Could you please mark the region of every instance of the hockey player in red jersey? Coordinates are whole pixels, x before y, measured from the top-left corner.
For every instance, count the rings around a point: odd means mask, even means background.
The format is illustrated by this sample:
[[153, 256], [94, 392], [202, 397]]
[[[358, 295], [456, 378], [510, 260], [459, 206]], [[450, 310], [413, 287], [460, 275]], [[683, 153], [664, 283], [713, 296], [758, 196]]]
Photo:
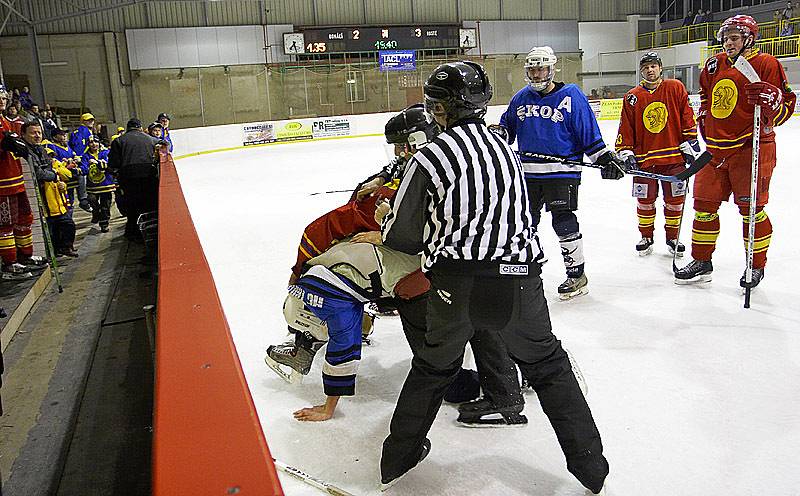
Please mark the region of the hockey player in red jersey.
[[377, 204], [394, 196], [405, 163], [414, 152], [416, 143], [426, 143], [433, 139], [438, 132], [434, 125], [424, 125], [419, 120], [423, 114], [422, 105], [418, 104], [406, 109], [394, 117], [387, 123], [385, 133], [387, 142], [395, 147], [396, 158], [378, 173], [357, 186], [350, 200], [345, 204], [321, 216], [308, 225], [304, 231], [299, 244], [296, 263], [292, 268], [289, 284], [293, 284], [300, 275], [304, 265], [310, 259], [322, 254], [334, 243], [357, 233], [380, 231], [380, 226], [375, 222], [374, 216]]
[[[693, 113], [688, 103], [688, 94], [682, 82], [672, 79], [662, 79], [662, 61], [656, 52], [646, 52], [640, 60], [641, 84], [630, 90], [623, 98], [622, 111], [616, 143], [616, 149], [621, 157], [635, 156], [638, 167], [645, 171], [668, 175], [673, 175], [685, 169], [685, 162], [680, 148], [691, 145], [697, 136]], [[633, 176], [633, 195], [637, 200], [638, 227], [642, 237], [635, 247], [641, 257], [652, 253], [656, 212], [655, 202], [658, 196], [659, 180]], [[685, 182], [676, 183], [661, 181], [664, 201], [664, 213], [666, 241], [669, 252], [681, 257], [686, 248], [677, 240], [686, 191]]]
[[[713, 157], [711, 163], [696, 175], [694, 187], [694, 204], [695, 216], [692, 233], [692, 263], [675, 272], [675, 283], [682, 284], [710, 281], [713, 268], [711, 260], [720, 228], [717, 212], [722, 201], [727, 201], [731, 194], [743, 218], [743, 235], [746, 243], [750, 221], [756, 222], [752, 281], [748, 287], [756, 287], [763, 277], [772, 230], [771, 224], [764, 207], [768, 203], [770, 181], [776, 162], [775, 127], [787, 121], [794, 111], [796, 96], [789, 88], [784, 69], [775, 57], [758, 51], [754, 44], [758, 34], [758, 25], [751, 16], [737, 15], [723, 21], [716, 38], [723, 44], [724, 52], [709, 58], [700, 74], [701, 109], [698, 118], [698, 126]], [[752, 159], [753, 117], [755, 104], [761, 107], [762, 126], [760, 130], [759, 174], [757, 186], [755, 219], [749, 219], [749, 207]], [[762, 81], [752, 83], [733, 65], [738, 57], [745, 57]], [[746, 287], [745, 276], [741, 276], [740, 285]]]

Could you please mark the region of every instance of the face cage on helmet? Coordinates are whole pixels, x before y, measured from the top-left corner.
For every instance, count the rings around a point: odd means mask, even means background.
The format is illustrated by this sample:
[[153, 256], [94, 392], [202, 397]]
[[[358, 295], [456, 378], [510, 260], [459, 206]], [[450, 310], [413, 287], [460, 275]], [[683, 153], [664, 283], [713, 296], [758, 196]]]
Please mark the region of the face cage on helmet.
[[[524, 79], [531, 88], [536, 91], [542, 91], [546, 89], [554, 79], [555, 71], [554, 65], [550, 65], [546, 66], [542, 65], [531, 65], [525, 64], [525, 75]], [[550, 69], [548, 74], [545, 79], [541, 81], [532, 79], [529, 74], [529, 70], [533, 68], [538, 68], [541, 67], [547, 67]]]

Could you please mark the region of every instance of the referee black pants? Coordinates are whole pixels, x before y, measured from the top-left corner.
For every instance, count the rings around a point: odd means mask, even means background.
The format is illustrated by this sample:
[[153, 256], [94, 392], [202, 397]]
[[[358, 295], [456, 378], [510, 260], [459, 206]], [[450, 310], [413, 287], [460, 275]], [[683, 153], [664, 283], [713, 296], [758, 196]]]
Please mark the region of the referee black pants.
[[381, 478], [388, 481], [401, 475], [418, 463], [424, 441], [437, 414], [446, 390], [460, 369], [466, 344], [478, 329], [498, 332], [512, 357], [536, 392], [543, 410], [548, 417], [567, 460], [567, 468], [583, 485], [594, 492], [599, 492], [608, 473], [608, 464], [602, 453], [601, 439], [588, 406], [572, 371], [568, 357], [551, 331], [549, 315], [538, 270], [527, 276], [493, 276], [491, 270], [476, 270], [471, 274], [435, 270], [431, 271], [431, 289], [427, 307], [427, 329], [424, 342], [412, 360], [412, 365], [401, 392], [390, 425], [390, 434], [384, 442], [381, 463]]
[[[524, 404], [524, 398], [521, 392], [517, 373], [517, 369], [497, 331], [486, 329], [476, 329], [473, 336], [469, 340], [474, 356], [483, 395], [499, 406], [520, 405]], [[424, 347], [427, 325], [426, 318], [429, 292], [412, 300], [396, 299], [398, 312], [400, 316], [405, 335], [414, 356]]]

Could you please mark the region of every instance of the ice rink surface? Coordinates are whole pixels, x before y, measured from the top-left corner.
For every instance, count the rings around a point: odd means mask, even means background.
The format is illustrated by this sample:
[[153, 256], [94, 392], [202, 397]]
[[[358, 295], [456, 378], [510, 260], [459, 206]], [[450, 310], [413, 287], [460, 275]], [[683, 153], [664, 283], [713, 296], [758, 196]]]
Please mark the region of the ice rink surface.
[[[584, 239], [589, 294], [567, 302], [558, 301], [555, 288], [566, 278], [556, 238], [546, 213], [539, 233], [549, 261], [542, 270], [554, 331], [579, 362], [589, 386], [588, 399], [602, 436], [610, 466], [609, 495], [621, 496], [800, 495], [800, 472], [795, 464], [800, 451], [800, 224], [792, 196], [798, 194], [800, 117], [778, 129], [778, 160], [767, 210], [775, 228], [765, 278], [752, 296], [752, 309], [743, 310], [738, 280], [745, 266], [740, 217], [734, 205], [724, 203], [712, 283], [695, 287], [675, 286], [663, 231], [663, 210], [659, 200], [655, 250], [649, 257], [638, 257], [633, 247], [639, 238], [630, 178], [605, 182], [593, 168], [584, 170], [578, 215]], [[270, 448], [274, 457], [358, 495], [377, 495], [380, 450], [397, 397], [410, 364], [410, 352], [396, 316], [377, 320], [372, 345], [364, 348], [355, 397], [341, 399], [335, 419], [320, 423], [299, 423], [292, 418], [293, 410], [322, 403], [321, 351], [303, 385], [288, 385], [263, 364], [266, 346], [284, 341], [286, 326], [281, 309], [301, 232], [311, 220], [348, 200], [348, 193], [309, 194], [349, 188], [387, 163], [382, 138], [374, 137], [279, 145], [224, 152], [183, 159], [177, 163], [182, 186], [209, 263]], [[530, 423], [522, 428], [472, 429], [456, 426], [456, 408], [444, 404], [430, 434], [433, 449], [425, 461], [385, 495], [583, 495], [583, 487], [568, 473], [555, 436], [533, 393], [528, 393], [525, 413]], [[314, 488], [281, 476], [287, 495], [319, 494]], [[615, 140], [617, 122], [600, 122], [607, 144]], [[681, 238], [690, 245], [692, 208], [685, 215]]]

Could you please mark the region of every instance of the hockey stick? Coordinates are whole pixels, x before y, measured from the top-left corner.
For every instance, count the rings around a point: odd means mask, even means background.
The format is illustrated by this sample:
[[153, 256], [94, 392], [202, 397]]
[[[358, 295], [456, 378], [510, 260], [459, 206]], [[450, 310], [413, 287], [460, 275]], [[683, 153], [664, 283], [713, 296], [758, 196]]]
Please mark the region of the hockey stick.
[[[671, 182], [683, 182], [698, 172], [710, 161], [712, 157], [710, 153], [706, 151], [701, 156], [696, 159], [692, 165], [679, 173], [675, 175], [666, 175], [648, 172], [634, 169], [623, 171], [627, 174], [657, 180]], [[522, 157], [537, 159], [543, 162], [555, 162], [572, 166], [581, 166], [602, 169], [603, 165], [575, 160], [566, 159], [561, 157], [531, 152], [526, 152], [518, 151], [517, 154]]]
[[321, 491], [334, 496], [354, 496], [353, 494], [315, 477], [308, 474], [294, 467], [288, 465], [278, 460], [273, 458], [274, 465], [278, 470], [320, 490]]
[[337, 190], [323, 191], [311, 193], [308, 195], [311, 196], [326, 194], [340, 193], [347, 192], [351, 192], [355, 190], [351, 189], [343, 189], [341, 190]]
[[[759, 164], [760, 139], [761, 121], [761, 107], [755, 104], [753, 118], [753, 134], [750, 191], [749, 204], [748, 240], [747, 241], [747, 263], [745, 273], [745, 291], [744, 308], [749, 309], [752, 286], [755, 233], [756, 200]], [[743, 57], [737, 57], [734, 67], [752, 83], [760, 81], [760, 78], [750, 63]]]
[[[41, 195], [38, 178], [36, 176], [36, 172], [33, 165], [32, 160], [28, 160], [30, 170], [40, 218], [40, 225], [45, 243], [45, 250], [53, 276], [56, 282], [58, 292], [63, 293], [62, 283], [58, 267], [54, 245], [53, 245], [43, 201]], [[28, 146], [29, 157], [33, 150]]]

